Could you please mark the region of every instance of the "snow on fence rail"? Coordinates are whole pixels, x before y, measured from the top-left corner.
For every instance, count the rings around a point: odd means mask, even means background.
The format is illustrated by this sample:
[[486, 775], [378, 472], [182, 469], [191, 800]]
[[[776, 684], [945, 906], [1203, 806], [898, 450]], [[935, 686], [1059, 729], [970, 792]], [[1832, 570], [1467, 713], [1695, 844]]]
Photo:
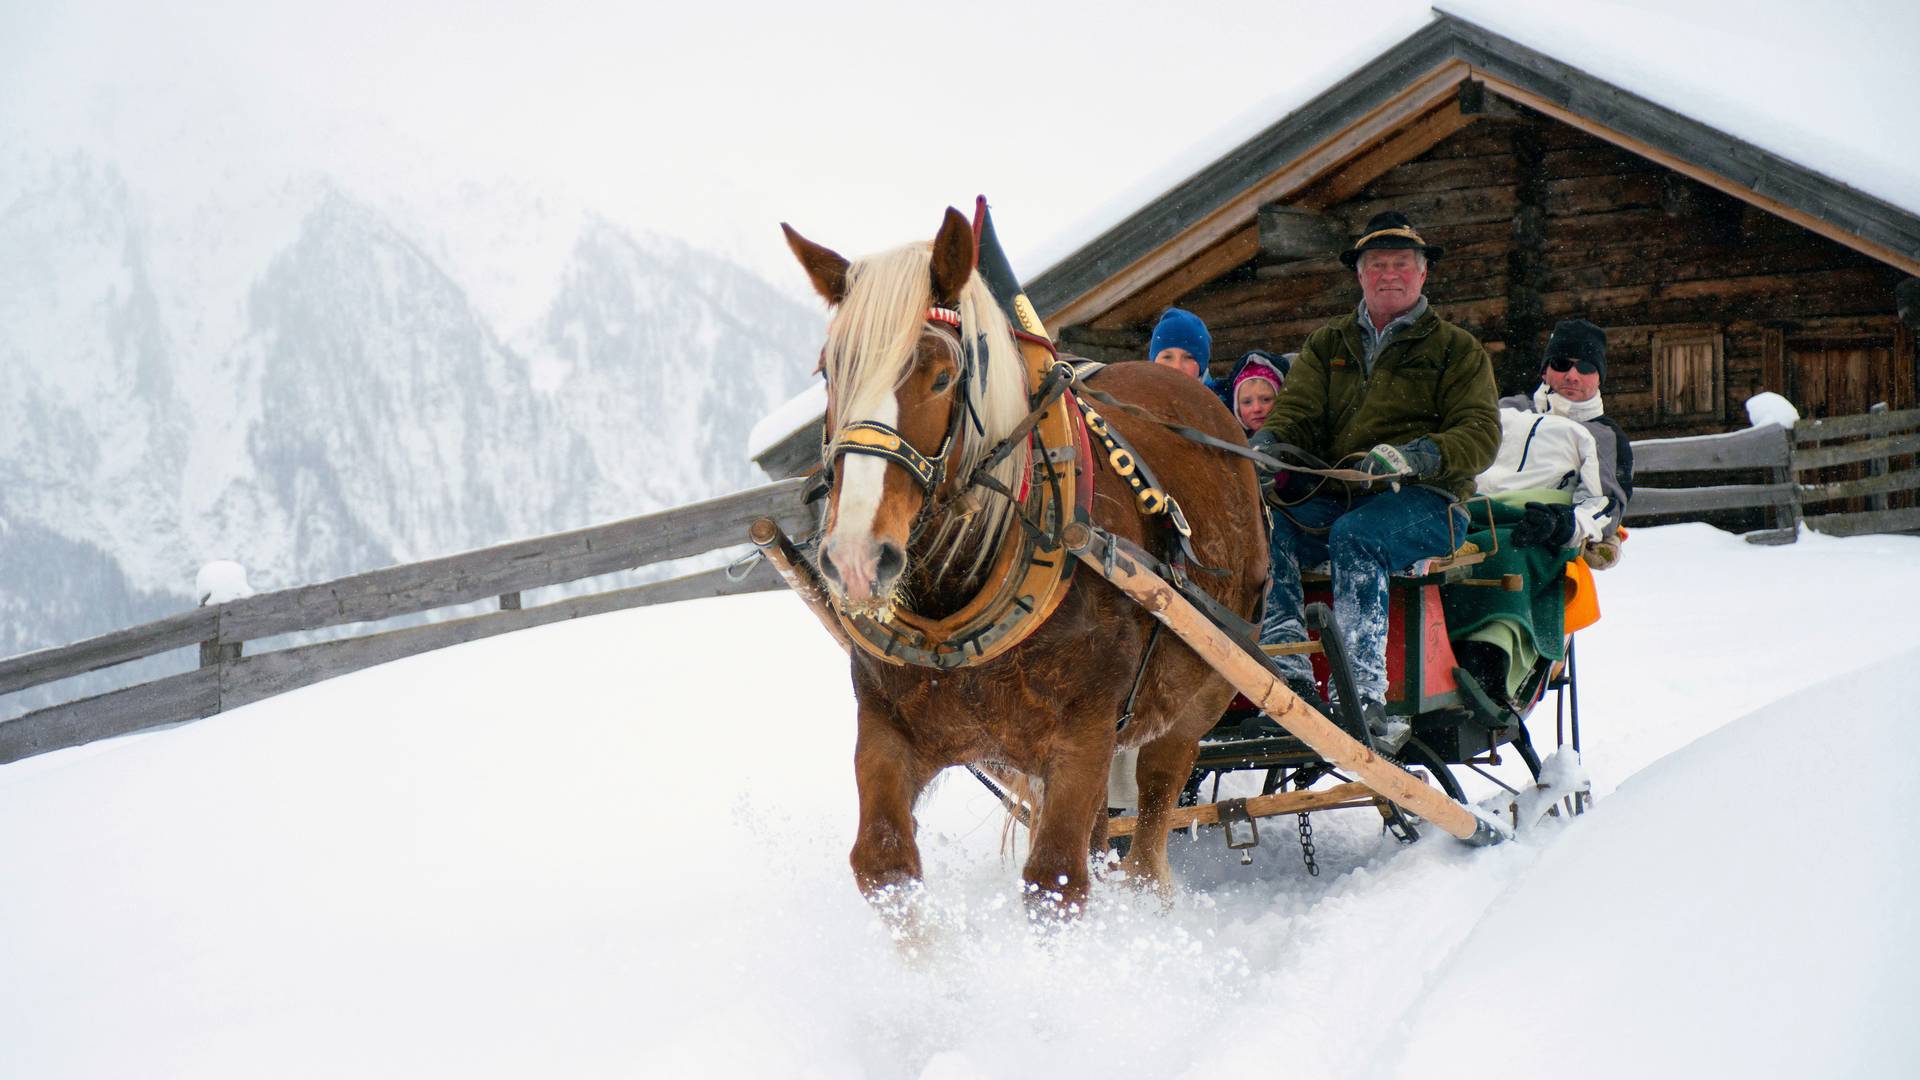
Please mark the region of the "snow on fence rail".
[[1771, 507], [1774, 529], [1747, 535], [1750, 542], [1792, 542], [1800, 525], [1832, 536], [1920, 529], [1920, 508], [1907, 496], [1903, 506], [1891, 506], [1889, 496], [1920, 489], [1920, 410], [1889, 411], [1878, 405], [1867, 414], [1800, 421], [1792, 430], [1771, 424], [1732, 433], [1682, 438], [1637, 441], [1632, 444], [1636, 474], [1764, 470], [1770, 479], [1758, 483], [1672, 488], [1637, 485], [1628, 510], [1629, 522], [1723, 510]]
[[[199, 718], [389, 660], [533, 626], [631, 607], [781, 587], [778, 577], [760, 564], [736, 582], [721, 568], [647, 584], [575, 596], [532, 607], [521, 606], [521, 593], [741, 545], [752, 520], [772, 515], [790, 529], [808, 531], [810, 513], [802, 501], [802, 481], [790, 479], [712, 500], [631, 519], [224, 602], [76, 643], [0, 660], [0, 695], [199, 644], [199, 668], [31, 712], [0, 723], [0, 764], [113, 736]], [[246, 645], [276, 636], [433, 611], [477, 601], [497, 601], [498, 611], [249, 654]]]

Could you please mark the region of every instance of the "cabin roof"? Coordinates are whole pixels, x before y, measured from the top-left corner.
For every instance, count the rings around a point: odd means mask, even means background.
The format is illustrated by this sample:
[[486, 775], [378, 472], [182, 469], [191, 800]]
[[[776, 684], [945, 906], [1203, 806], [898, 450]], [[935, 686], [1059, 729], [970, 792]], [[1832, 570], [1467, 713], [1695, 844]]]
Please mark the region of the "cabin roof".
[[1437, 12], [1434, 20], [1341, 81], [1118, 222], [1028, 282], [1028, 295], [1051, 329], [1085, 321], [1128, 301], [1167, 301], [1245, 260], [1257, 245], [1256, 216], [1261, 204], [1311, 205], [1347, 172], [1386, 168], [1411, 158], [1465, 123], [1481, 98], [1496, 98], [1557, 119], [1914, 275], [1920, 275], [1920, 217], [1776, 153], [1772, 153], [1449, 13]]

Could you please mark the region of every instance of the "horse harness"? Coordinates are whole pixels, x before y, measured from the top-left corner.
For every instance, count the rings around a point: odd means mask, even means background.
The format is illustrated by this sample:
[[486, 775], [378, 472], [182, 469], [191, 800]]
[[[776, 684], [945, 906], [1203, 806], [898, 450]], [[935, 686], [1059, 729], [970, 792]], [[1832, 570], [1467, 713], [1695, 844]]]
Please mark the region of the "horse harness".
[[[960, 395], [939, 448], [931, 457], [918, 451], [896, 428], [874, 421], [852, 422], [823, 444], [823, 469], [811, 497], [824, 493], [838, 460], [847, 453], [874, 456], [905, 469], [924, 493], [923, 505], [910, 530], [909, 544], [918, 539], [927, 524], [980, 485], [1010, 497], [1019, 530], [1002, 538], [979, 593], [957, 611], [942, 619], [927, 618], [897, 605], [887, 618], [834, 610], [851, 641], [864, 652], [887, 663], [950, 670], [986, 662], [1022, 642], [1052, 614], [1065, 595], [1076, 561], [1068, 556], [1060, 537], [1067, 524], [1090, 513], [1092, 488], [1085, 429], [1077, 411], [1062, 407], [1072, 370], [1058, 361], [1046, 339], [1017, 333], [1029, 370], [1029, 385], [1038, 385], [1028, 417], [984, 458], [953, 499], [941, 500], [938, 492], [949, 476], [949, 457], [964, 417], [970, 417], [977, 434], [985, 434], [970, 389], [983, 378], [987, 354], [983, 340], [968, 341], [956, 310], [934, 306], [925, 315], [929, 325], [958, 331], [961, 352]], [[1022, 444], [1032, 447], [1030, 465], [1015, 492], [997, 483], [988, 473]]]
[[[848, 453], [875, 457], [906, 470], [925, 497], [908, 542], [918, 539], [927, 524], [979, 486], [1009, 498], [1016, 528], [1003, 537], [980, 591], [960, 610], [942, 619], [931, 619], [897, 606], [889, 618], [835, 612], [856, 647], [887, 663], [950, 670], [988, 662], [1028, 638], [1063, 601], [1078, 560], [1068, 557], [1060, 536], [1070, 521], [1091, 522], [1093, 482], [1092, 440], [1099, 440], [1109, 467], [1129, 485], [1142, 512], [1162, 527], [1176, 572], [1193, 563], [1191, 527], [1182, 509], [1131, 447], [1084, 398], [1092, 392], [1082, 380], [1104, 365], [1061, 361], [1047, 337], [1015, 330], [1034, 390], [1028, 415], [986, 455], [955, 496], [944, 501], [937, 494], [949, 475], [951, 454], [964, 417], [971, 418], [975, 436], [985, 434], [970, 389], [982, 380], [974, 365], [988, 362], [984, 340], [969, 342], [955, 310], [934, 306], [925, 315], [929, 326], [956, 331], [961, 349], [960, 394], [938, 449], [930, 456], [916, 449], [896, 428], [873, 420], [850, 423], [823, 442], [823, 468], [812, 497], [824, 494], [839, 460]], [[1015, 491], [997, 481], [990, 472], [1022, 444], [1031, 448], [1030, 463]], [[1137, 676], [1120, 724], [1124, 726], [1140, 684]]]

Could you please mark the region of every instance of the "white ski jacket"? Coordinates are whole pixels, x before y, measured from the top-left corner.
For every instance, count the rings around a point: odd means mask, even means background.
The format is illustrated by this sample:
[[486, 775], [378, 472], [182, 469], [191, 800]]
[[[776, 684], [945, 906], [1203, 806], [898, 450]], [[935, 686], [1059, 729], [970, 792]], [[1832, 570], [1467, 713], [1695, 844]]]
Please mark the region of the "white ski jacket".
[[1503, 433], [1494, 464], [1475, 478], [1476, 488], [1481, 494], [1496, 495], [1525, 490], [1549, 489], [1567, 492], [1573, 505], [1576, 532], [1568, 546], [1599, 541], [1615, 523], [1611, 513], [1615, 505], [1604, 491], [1600, 461], [1594, 437], [1582, 423], [1561, 415], [1504, 408], [1498, 410]]

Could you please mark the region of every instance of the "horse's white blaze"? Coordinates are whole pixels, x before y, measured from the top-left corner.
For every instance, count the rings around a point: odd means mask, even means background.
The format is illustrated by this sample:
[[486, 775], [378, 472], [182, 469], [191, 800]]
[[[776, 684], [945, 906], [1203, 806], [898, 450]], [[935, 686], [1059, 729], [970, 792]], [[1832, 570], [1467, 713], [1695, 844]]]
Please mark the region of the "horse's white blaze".
[[[835, 527], [828, 539], [828, 552], [850, 594], [862, 599], [871, 590], [877, 561], [874, 529], [883, 498], [886, 470], [891, 466], [885, 460], [866, 454], [847, 454], [841, 456], [836, 466], [840, 474], [840, 488], [835, 507]], [[882, 402], [870, 420], [892, 427], [898, 425], [898, 402], [890, 396]]]

